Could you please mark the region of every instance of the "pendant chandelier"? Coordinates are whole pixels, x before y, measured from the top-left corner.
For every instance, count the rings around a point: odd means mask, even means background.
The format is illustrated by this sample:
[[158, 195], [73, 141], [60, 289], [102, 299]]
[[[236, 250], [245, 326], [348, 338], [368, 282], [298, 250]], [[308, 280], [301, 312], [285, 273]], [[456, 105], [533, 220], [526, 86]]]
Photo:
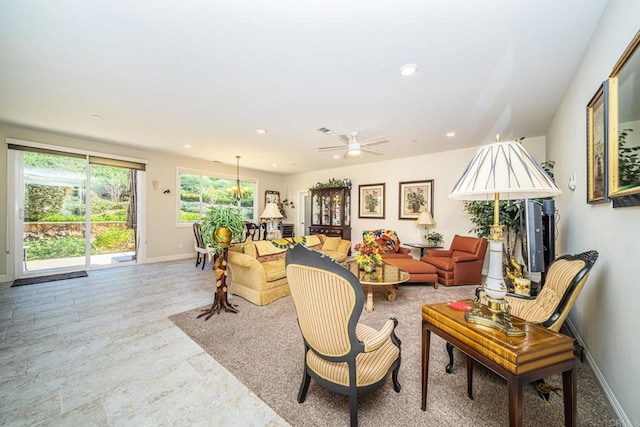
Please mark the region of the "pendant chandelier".
[[237, 206], [241, 208], [241, 191], [239, 173], [239, 166], [240, 156], [236, 155], [237, 163], [236, 186], [237, 184], [236, 191], [236, 196]]

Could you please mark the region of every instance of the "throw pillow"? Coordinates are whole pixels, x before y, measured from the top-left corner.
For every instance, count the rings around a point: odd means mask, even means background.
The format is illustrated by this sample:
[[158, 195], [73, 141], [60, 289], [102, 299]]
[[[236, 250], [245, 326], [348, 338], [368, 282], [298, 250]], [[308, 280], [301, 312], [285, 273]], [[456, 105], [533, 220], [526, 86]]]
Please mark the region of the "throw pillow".
[[338, 249], [341, 239], [340, 237], [326, 237], [324, 243], [322, 247], [323, 250], [327, 250], [334, 251], [338, 250]]

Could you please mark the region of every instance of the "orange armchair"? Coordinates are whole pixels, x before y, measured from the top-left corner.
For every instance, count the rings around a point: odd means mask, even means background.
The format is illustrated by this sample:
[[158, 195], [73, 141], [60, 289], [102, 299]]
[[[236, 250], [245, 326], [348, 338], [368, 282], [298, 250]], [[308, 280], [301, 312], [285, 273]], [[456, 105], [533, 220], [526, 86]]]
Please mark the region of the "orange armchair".
[[477, 285], [481, 283], [483, 265], [488, 243], [486, 239], [480, 238], [455, 235], [452, 242], [449, 250], [429, 250], [420, 260], [436, 267], [438, 276], [438, 283], [446, 286], [457, 285]]

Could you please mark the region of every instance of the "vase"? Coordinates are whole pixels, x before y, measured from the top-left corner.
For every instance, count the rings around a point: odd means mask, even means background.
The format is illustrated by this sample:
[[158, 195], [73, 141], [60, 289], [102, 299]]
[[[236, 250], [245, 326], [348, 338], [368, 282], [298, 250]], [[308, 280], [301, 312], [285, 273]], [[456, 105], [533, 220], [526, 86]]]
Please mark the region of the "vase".
[[374, 266], [371, 264], [367, 264], [363, 266], [363, 270], [367, 273], [371, 273], [374, 269]]
[[232, 240], [232, 234], [230, 230], [226, 227], [220, 227], [215, 230], [212, 236], [213, 240], [217, 242], [219, 246], [224, 247], [228, 247]]

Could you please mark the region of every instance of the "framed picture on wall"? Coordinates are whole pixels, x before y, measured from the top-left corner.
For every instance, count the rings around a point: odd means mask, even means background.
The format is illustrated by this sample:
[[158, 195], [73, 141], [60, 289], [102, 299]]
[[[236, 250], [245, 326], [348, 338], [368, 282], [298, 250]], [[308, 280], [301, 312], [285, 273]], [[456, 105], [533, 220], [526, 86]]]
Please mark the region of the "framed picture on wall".
[[372, 218], [385, 219], [385, 186], [384, 182], [379, 184], [359, 185], [359, 218]]
[[265, 204], [272, 203], [280, 203], [280, 195], [278, 191], [266, 190], [265, 193]]
[[608, 182], [607, 151], [608, 139], [607, 124], [607, 84], [605, 81], [596, 92], [590, 101], [587, 105], [587, 203], [597, 203], [608, 202], [607, 188]]
[[399, 182], [399, 219], [403, 219], [416, 220], [422, 210], [426, 210], [434, 214], [433, 204], [434, 180], [425, 180], [421, 181]]

